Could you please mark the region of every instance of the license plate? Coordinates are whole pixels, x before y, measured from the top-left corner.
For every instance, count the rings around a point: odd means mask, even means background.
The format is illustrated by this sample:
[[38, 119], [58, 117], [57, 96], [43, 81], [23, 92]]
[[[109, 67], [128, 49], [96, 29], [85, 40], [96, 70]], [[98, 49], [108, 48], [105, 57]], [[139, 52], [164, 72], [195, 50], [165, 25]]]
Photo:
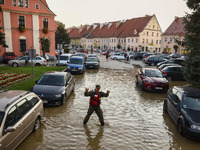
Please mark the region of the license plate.
[[162, 90], [164, 88], [160, 87], [155, 87], [155, 89]]
[[93, 66], [89, 66], [89, 68], [93, 68]]
[[43, 100], [43, 104], [44, 102], [45, 104], [49, 102], [47, 100]]
[[78, 71], [76, 69], [72, 69], [72, 71]]

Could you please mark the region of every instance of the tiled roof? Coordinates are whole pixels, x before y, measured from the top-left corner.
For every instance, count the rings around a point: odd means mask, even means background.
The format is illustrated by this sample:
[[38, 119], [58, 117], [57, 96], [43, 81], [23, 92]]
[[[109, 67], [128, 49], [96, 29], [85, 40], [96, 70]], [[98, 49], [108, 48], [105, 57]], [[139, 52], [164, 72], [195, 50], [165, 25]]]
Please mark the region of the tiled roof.
[[185, 33], [183, 21], [183, 17], [175, 17], [174, 21], [172, 23], [166, 30], [162, 35], [165, 36], [169, 35], [170, 36], [184, 36], [186, 32]]
[[[151, 16], [147, 16], [143, 17], [135, 18], [132, 19], [120, 21], [116, 21], [102, 24], [95, 24], [98, 26], [94, 29], [93, 27], [91, 27], [88, 31], [86, 26], [81, 32], [77, 32], [80, 30], [74, 28], [70, 33], [70, 29], [68, 29], [69, 37], [72, 38], [79, 38], [83, 37], [92, 38], [103, 38], [116, 37], [120, 38], [133, 37], [138, 37], [140, 32], [142, 32], [151, 19], [153, 17]], [[90, 25], [92, 26], [94, 25]]]

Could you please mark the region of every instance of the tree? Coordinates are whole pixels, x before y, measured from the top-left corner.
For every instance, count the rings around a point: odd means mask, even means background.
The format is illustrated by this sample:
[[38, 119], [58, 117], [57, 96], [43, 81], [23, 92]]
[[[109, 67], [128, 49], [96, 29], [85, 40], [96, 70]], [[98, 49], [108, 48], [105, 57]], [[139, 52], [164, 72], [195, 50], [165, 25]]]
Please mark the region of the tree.
[[130, 47], [129, 48], [128, 46], [127, 51], [130, 51]]
[[69, 37], [69, 34], [66, 33], [65, 25], [61, 22], [57, 21], [58, 26], [56, 31], [55, 36], [56, 47], [57, 49], [57, 44], [63, 44], [64, 46], [68, 46], [69, 45], [71, 41]]
[[200, 43], [200, 19], [199, 21], [200, 15], [200, 8], [199, 1], [195, 0], [187, 0], [186, 4], [192, 11], [191, 15], [190, 13], [189, 15], [188, 12], [184, 18], [184, 28], [186, 32], [185, 36], [186, 48], [186, 49], [190, 51], [190, 52], [188, 55], [188, 59], [185, 61], [183, 70], [184, 72], [184, 76], [187, 81], [192, 84], [199, 85], [200, 85]]
[[43, 53], [44, 58], [46, 59], [45, 53], [48, 49], [49, 51], [50, 45], [50, 41], [48, 37], [42, 37], [44, 38], [40, 38], [40, 41]]
[[177, 53], [178, 47], [178, 45], [174, 45], [173, 47], [175, 51], [175, 53]]
[[117, 46], [118, 49], [121, 49], [121, 45], [119, 43]]
[[[8, 45], [6, 43], [5, 39], [5, 35], [1, 30], [4, 28], [0, 27], [0, 45], [2, 45], [4, 47], [8, 47]], [[0, 11], [2, 11], [1, 5], [0, 7]]]

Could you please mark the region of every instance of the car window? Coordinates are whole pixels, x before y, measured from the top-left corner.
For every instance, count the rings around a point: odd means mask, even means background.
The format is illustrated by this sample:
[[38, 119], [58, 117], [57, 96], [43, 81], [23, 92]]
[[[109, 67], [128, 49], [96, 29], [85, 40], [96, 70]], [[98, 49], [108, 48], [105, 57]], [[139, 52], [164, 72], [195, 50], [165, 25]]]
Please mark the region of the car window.
[[64, 86], [64, 76], [49, 75], [43, 75], [40, 79], [37, 84], [40, 85], [44, 85], [59, 86]]
[[198, 97], [196, 97], [184, 96], [182, 106], [184, 109], [189, 109], [193, 110], [200, 111], [200, 98]]
[[43, 60], [39, 57], [36, 57], [36, 60]]
[[9, 111], [7, 115], [5, 124], [4, 129], [7, 129], [7, 127], [12, 126], [13, 126], [19, 121], [20, 117], [20, 115], [19, 114], [16, 106], [13, 106]]
[[20, 58], [20, 60], [27, 60], [29, 58], [27, 57], [24, 57]]
[[26, 98], [30, 103], [32, 107], [36, 105], [38, 103], [39, 99], [37, 97], [30, 95], [32, 96], [30, 96]]
[[21, 113], [21, 116], [24, 116], [31, 108], [31, 107], [26, 99], [21, 100], [18, 104], [17, 102], [17, 105], [20, 115]]
[[67, 83], [71, 80], [72, 76], [70, 74], [67, 78], [66, 83]]
[[177, 90], [173, 88], [172, 91], [171, 100], [175, 103], [180, 103], [180, 100], [177, 94], [178, 91]]
[[0, 126], [1, 128], [2, 121], [4, 117], [4, 112], [0, 112]]
[[69, 65], [70, 64], [82, 64], [83, 60], [82, 62], [82, 59], [70, 59]]
[[60, 60], [68, 60], [70, 58], [67, 56], [60, 56]]

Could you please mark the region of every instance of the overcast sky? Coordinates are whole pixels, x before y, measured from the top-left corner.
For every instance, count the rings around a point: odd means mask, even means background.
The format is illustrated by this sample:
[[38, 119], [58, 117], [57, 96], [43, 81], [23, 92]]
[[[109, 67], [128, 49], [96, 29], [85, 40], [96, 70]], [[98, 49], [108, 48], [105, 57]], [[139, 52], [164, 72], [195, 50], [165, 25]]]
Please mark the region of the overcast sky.
[[65, 24], [66, 28], [73, 26], [78, 26], [86, 24], [99, 23], [109, 22], [114, 21], [139, 17], [143, 17], [147, 14], [151, 15], [155, 14], [157, 18], [163, 32], [167, 29], [167, 27], [171, 24], [175, 17], [175, 16], [182, 17], [186, 15], [186, 12], [191, 13], [186, 4], [186, 1], [182, 0], [46, 0], [48, 4], [50, 9], [57, 15], [55, 19], [57, 21], [59, 21]]

